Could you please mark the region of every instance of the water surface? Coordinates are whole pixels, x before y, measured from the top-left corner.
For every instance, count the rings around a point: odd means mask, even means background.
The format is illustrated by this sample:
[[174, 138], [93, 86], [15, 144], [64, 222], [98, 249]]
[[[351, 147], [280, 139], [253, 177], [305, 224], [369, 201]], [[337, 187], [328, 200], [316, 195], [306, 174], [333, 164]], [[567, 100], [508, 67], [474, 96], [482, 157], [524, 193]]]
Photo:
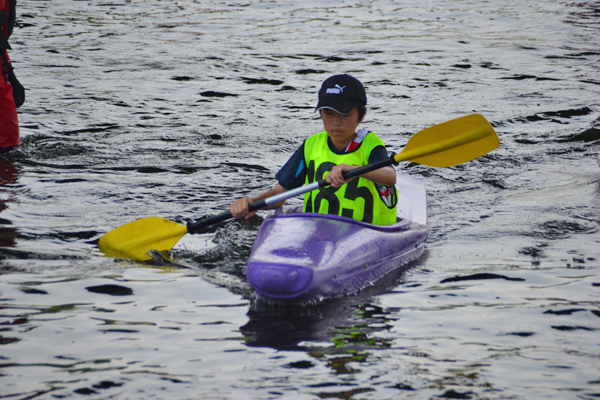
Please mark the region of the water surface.
[[[600, 397], [599, 339], [600, 321], [600, 193], [598, 156], [600, 135], [599, 2], [509, 1], [359, 1], [248, 1], [244, 2], [115, 0], [106, 2], [56, 0], [20, 2], [11, 55], [18, 77], [27, 89], [27, 102], [19, 109], [23, 146], [0, 160], [0, 309], [0, 397], [14, 399], [96, 398], [145, 399], [271, 399], [275, 398], [410, 399], [592, 399]], [[399, 152], [412, 134], [432, 125], [477, 111], [493, 124], [502, 142], [500, 149], [464, 165], [441, 170], [404, 162], [397, 170], [424, 179], [428, 188], [430, 235], [425, 254], [406, 273], [393, 276], [360, 295], [312, 307], [288, 309], [266, 308], [254, 302], [243, 271], [264, 212], [250, 221], [224, 223], [199, 236], [186, 236], [168, 259], [141, 263], [104, 257], [95, 244], [101, 235], [134, 219], [158, 215], [180, 223], [225, 210], [233, 198], [255, 194], [275, 184], [274, 174], [305, 138], [323, 126], [313, 111], [320, 82], [334, 73], [352, 73], [366, 84], [370, 108], [363, 125], [380, 134], [391, 152]]]

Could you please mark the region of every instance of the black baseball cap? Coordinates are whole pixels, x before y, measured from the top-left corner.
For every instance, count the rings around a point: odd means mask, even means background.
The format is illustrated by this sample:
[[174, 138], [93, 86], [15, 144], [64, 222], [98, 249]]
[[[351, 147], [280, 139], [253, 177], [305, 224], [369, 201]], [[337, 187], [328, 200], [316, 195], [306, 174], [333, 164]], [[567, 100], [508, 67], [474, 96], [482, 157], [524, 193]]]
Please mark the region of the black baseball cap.
[[366, 105], [367, 101], [365, 90], [362, 84], [358, 79], [346, 74], [332, 76], [324, 81], [319, 92], [319, 100], [315, 112], [321, 109], [331, 109], [343, 115], [347, 115], [351, 113], [354, 108], [359, 104]]

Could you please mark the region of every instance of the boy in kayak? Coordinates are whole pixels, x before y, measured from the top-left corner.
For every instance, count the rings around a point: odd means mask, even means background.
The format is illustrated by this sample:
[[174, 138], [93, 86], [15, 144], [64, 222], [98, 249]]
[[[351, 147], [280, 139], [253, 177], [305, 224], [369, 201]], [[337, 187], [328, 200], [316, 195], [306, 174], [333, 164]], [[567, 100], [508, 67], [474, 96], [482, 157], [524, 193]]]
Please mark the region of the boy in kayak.
[[[393, 167], [389, 166], [370, 172], [349, 181], [344, 180], [342, 173], [389, 157], [381, 139], [367, 129], [355, 130], [366, 114], [367, 97], [362, 83], [354, 77], [345, 74], [332, 76], [324, 81], [319, 92], [319, 100], [315, 110], [320, 112], [325, 131], [316, 134], [306, 139], [276, 175], [278, 183], [274, 188], [250, 199], [246, 198], [239, 199], [232, 203], [230, 209], [233, 216], [237, 218], [250, 218], [255, 212], [249, 213], [250, 204], [301, 186], [324, 179], [331, 186], [305, 194], [303, 211], [338, 215], [377, 225], [388, 225], [396, 222], [396, 175]], [[280, 204], [268, 208], [278, 208]]]

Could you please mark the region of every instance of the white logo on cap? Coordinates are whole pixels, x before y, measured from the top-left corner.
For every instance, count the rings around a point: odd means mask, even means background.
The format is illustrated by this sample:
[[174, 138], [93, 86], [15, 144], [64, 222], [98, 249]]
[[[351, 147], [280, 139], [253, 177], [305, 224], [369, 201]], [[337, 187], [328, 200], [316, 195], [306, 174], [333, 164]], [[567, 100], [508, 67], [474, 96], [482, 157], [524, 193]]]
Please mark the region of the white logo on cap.
[[344, 89], [346, 88], [344, 87], [346, 86], [342, 87], [338, 84], [336, 84], [334, 88], [329, 88], [326, 90], [326, 94], [342, 94]]

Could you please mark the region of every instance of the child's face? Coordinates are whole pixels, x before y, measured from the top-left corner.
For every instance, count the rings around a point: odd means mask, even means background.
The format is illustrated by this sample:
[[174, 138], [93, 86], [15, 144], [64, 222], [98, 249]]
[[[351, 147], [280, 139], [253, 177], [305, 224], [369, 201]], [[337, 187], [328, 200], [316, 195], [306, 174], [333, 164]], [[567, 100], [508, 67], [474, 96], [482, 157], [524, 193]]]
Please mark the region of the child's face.
[[343, 115], [331, 109], [324, 109], [320, 110], [324, 127], [336, 148], [340, 150], [345, 149], [350, 142], [354, 139], [357, 126], [360, 122], [358, 109], [355, 107], [351, 113], [347, 115]]

